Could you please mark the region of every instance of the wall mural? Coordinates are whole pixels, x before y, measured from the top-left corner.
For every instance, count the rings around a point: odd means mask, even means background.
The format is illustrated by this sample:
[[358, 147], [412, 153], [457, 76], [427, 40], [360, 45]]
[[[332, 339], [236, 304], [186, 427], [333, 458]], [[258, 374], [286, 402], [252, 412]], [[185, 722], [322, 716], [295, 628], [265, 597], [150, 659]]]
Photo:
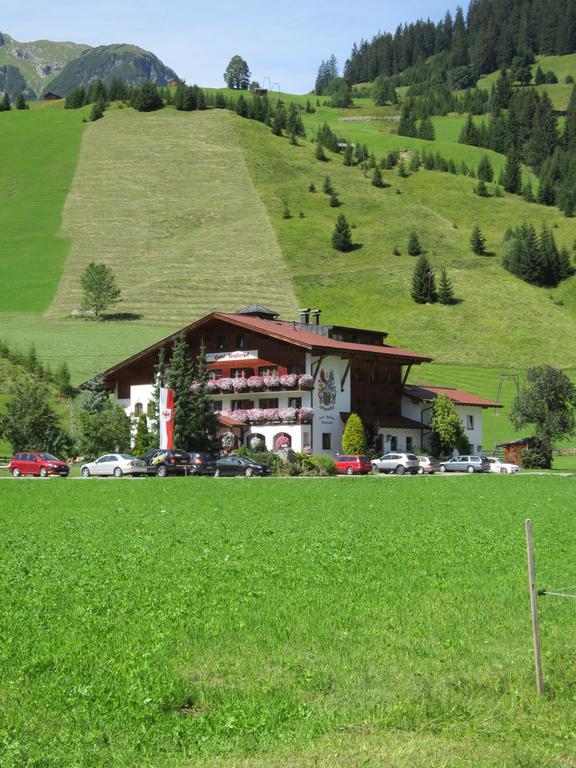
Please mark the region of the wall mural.
[[328, 376], [322, 368], [319, 377], [319, 382], [317, 388], [319, 407], [324, 410], [333, 410], [335, 405], [336, 397], [336, 387], [334, 374], [333, 370], [329, 370]]

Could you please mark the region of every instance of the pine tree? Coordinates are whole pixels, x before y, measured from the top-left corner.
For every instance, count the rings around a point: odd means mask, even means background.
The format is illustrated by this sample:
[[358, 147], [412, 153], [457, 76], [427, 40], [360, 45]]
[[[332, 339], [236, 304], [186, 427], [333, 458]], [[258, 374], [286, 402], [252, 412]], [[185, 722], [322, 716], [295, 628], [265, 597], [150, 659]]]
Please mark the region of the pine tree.
[[285, 201], [283, 205], [282, 214], [282, 218], [286, 220], [287, 220], [292, 218], [292, 214], [290, 209], [286, 201]]
[[572, 89], [566, 115], [563, 135], [562, 140], [564, 148], [572, 152], [576, 151], [576, 84]]
[[418, 172], [419, 168], [420, 168], [421, 162], [419, 153], [415, 151], [411, 153], [409, 163], [409, 167], [410, 171], [414, 172]]
[[418, 138], [430, 141], [435, 141], [435, 130], [432, 122], [428, 116], [420, 121], [420, 124], [417, 133]]
[[401, 159], [398, 164], [398, 175], [402, 178], [407, 178], [408, 174], [406, 170], [404, 159]]
[[410, 234], [408, 242], [407, 251], [410, 256], [418, 256], [422, 253], [422, 249], [417, 232], [413, 229]]
[[346, 144], [343, 155], [343, 164], [346, 166], [352, 166], [354, 163], [354, 147], [350, 144]]
[[530, 203], [534, 202], [534, 196], [532, 186], [530, 178], [523, 187], [522, 192], [522, 196], [525, 201]]
[[181, 333], [177, 337], [174, 343], [170, 362], [167, 385], [174, 392], [174, 426], [173, 431], [175, 447], [188, 451], [193, 450], [193, 396], [191, 390], [191, 385], [193, 378], [193, 369], [189, 356], [188, 346], [185, 336]]
[[507, 156], [502, 183], [505, 190], [510, 193], [516, 194], [520, 194], [522, 185], [520, 153], [517, 148], [513, 147]]
[[488, 189], [486, 184], [483, 179], [480, 179], [474, 189], [474, 191], [478, 196], [483, 197], [488, 197]]
[[489, 183], [493, 181], [494, 175], [493, 168], [489, 159], [487, 155], [483, 155], [478, 166], [477, 173], [477, 177], [478, 179]]
[[246, 100], [241, 93], [236, 105], [236, 113], [240, 116], [245, 118], [248, 117], [248, 106]]
[[71, 383], [71, 376], [70, 371], [66, 362], [62, 362], [58, 366], [55, 371], [53, 378], [54, 382], [58, 389], [59, 394], [66, 396], [71, 396], [74, 394], [75, 390]]
[[339, 199], [336, 193], [334, 193], [330, 195], [329, 202], [330, 207], [340, 207], [341, 204]]
[[374, 187], [381, 188], [385, 186], [383, 181], [382, 174], [378, 166], [375, 166], [374, 169], [372, 178], [371, 183]]
[[447, 274], [445, 267], [442, 267], [440, 271], [440, 275], [438, 287], [438, 301], [444, 305], [451, 305], [455, 303], [455, 297], [452, 283]]
[[106, 106], [104, 100], [98, 99], [92, 106], [89, 119], [93, 122], [98, 120], [102, 118], [104, 114], [105, 106]]
[[437, 299], [435, 277], [434, 272], [429, 260], [425, 254], [421, 254], [418, 258], [414, 270], [412, 280], [411, 295], [414, 301], [420, 304], [435, 303]]
[[155, 446], [152, 444], [148, 424], [147, 416], [145, 413], [141, 413], [138, 417], [133, 451], [135, 456], [140, 457], [149, 450]]
[[315, 155], [316, 160], [323, 162], [326, 162], [328, 159], [325, 154], [324, 149], [321, 143], [317, 142], [316, 146]]
[[154, 384], [148, 407], [147, 413], [149, 421], [149, 427], [151, 448], [159, 447], [160, 443], [160, 415], [159, 411], [160, 405], [160, 389], [165, 386], [166, 378], [165, 349], [162, 347], [159, 351], [156, 365], [154, 367]]
[[332, 185], [331, 180], [329, 176], [324, 176], [323, 181], [323, 192], [328, 195], [331, 195], [335, 193], [335, 191]]
[[343, 214], [339, 214], [335, 226], [332, 236], [332, 244], [335, 249], [342, 252], [349, 252], [352, 248], [351, 228]]
[[10, 111], [11, 109], [11, 104], [10, 97], [7, 90], [4, 93], [2, 100], [0, 102], [0, 111]]
[[28, 104], [27, 103], [23, 92], [20, 92], [16, 100], [16, 109], [19, 110], [25, 110], [29, 108]]
[[195, 386], [192, 397], [192, 440], [193, 450], [200, 452], [210, 452], [215, 446], [217, 425], [216, 417], [210, 408], [210, 402], [207, 385], [208, 379], [208, 367], [206, 357], [206, 349], [202, 338], [195, 366]]
[[316, 192], [316, 187], [314, 183], [315, 182], [310, 182], [308, 189], [309, 192], [314, 193]]
[[347, 420], [342, 439], [342, 449], [346, 454], [357, 455], [365, 455], [367, 448], [367, 442], [366, 433], [361, 418], [355, 413], [351, 413]]
[[470, 241], [471, 247], [473, 252], [477, 255], [485, 255], [485, 245], [486, 241], [479, 227], [475, 225], [472, 230]]

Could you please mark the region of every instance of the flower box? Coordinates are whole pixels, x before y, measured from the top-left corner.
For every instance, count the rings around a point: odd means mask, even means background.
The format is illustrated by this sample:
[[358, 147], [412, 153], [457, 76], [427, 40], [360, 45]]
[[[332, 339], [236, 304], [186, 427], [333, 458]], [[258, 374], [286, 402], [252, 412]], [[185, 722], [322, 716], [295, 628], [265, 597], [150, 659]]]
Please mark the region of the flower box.
[[234, 380], [230, 378], [221, 378], [217, 379], [215, 383], [221, 392], [230, 392], [234, 391]]
[[268, 389], [279, 389], [281, 385], [280, 384], [280, 378], [276, 375], [271, 376], [263, 376], [264, 386]]
[[298, 384], [298, 376], [295, 374], [286, 374], [288, 375], [283, 375], [279, 377], [280, 385], [285, 389], [295, 389]]
[[298, 410], [298, 419], [300, 423], [311, 423], [314, 413], [314, 408], [304, 407], [299, 409]]
[[312, 376], [307, 374], [299, 376], [298, 382], [298, 386], [300, 390], [312, 390], [314, 386], [314, 381]]
[[234, 392], [238, 393], [239, 392], [247, 392], [249, 388], [248, 381], [243, 378], [237, 378], [233, 380], [233, 384]]
[[250, 376], [247, 380], [248, 386], [250, 390], [255, 391], [260, 391], [264, 389], [264, 381], [263, 377], [259, 376]]

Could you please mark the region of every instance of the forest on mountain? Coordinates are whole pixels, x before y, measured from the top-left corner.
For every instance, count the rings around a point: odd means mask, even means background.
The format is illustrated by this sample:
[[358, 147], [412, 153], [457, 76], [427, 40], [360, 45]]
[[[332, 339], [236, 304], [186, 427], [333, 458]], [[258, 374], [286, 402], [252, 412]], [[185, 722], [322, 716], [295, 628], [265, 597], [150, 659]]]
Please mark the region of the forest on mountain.
[[461, 87], [469, 87], [482, 75], [511, 65], [516, 57], [530, 55], [562, 55], [576, 52], [576, 0], [472, 0], [465, 15], [460, 6], [453, 17], [449, 11], [439, 23], [421, 19], [413, 23], [400, 25], [394, 33], [379, 33], [371, 40], [354, 44], [350, 57], [345, 64], [344, 75], [350, 83], [370, 82], [380, 75], [390, 76], [403, 74], [402, 85], [427, 79], [446, 80], [450, 72], [458, 71], [463, 81], [470, 81]]

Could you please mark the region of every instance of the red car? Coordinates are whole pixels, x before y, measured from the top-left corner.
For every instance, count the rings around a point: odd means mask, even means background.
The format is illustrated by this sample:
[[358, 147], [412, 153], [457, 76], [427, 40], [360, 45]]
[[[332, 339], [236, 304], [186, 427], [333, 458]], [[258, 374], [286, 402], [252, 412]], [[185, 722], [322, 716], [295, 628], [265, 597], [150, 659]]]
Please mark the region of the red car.
[[67, 477], [69, 473], [69, 466], [54, 456], [48, 453], [30, 452], [22, 452], [14, 455], [9, 467], [9, 471], [13, 477], [18, 477], [22, 475], [34, 475], [42, 477], [53, 475]]
[[350, 475], [357, 474], [369, 474], [372, 470], [372, 465], [370, 460], [366, 456], [358, 455], [338, 455], [335, 459], [336, 468], [338, 473]]

